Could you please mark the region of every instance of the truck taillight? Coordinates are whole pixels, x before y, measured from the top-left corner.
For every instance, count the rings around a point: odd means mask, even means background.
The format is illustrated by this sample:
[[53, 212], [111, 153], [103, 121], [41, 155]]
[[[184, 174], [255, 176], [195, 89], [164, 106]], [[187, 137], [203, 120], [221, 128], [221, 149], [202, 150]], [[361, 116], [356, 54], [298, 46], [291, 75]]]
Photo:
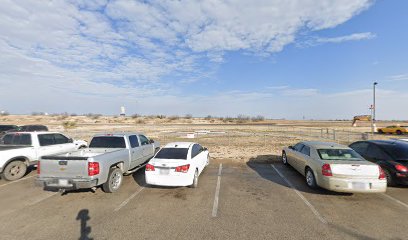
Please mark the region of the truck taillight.
[[324, 164], [322, 167], [322, 175], [325, 176], [333, 176], [332, 173], [331, 169], [330, 164]]
[[178, 172], [187, 173], [189, 169], [190, 165], [191, 164], [189, 164], [185, 165], [176, 167], [175, 172]]
[[379, 179], [382, 180], [386, 179], [386, 176], [384, 170], [379, 166], [378, 165], [379, 169]]
[[93, 176], [99, 174], [100, 171], [99, 164], [98, 162], [89, 162], [88, 165], [88, 176]]
[[155, 167], [153, 165], [149, 164], [147, 164], [145, 170], [146, 171], [155, 171]]
[[40, 161], [38, 161], [37, 164], [37, 170], [36, 168], [37, 172], [38, 176], [40, 173]]
[[395, 169], [400, 172], [408, 172], [408, 168], [405, 166], [400, 164], [396, 164], [398, 165], [395, 165]]

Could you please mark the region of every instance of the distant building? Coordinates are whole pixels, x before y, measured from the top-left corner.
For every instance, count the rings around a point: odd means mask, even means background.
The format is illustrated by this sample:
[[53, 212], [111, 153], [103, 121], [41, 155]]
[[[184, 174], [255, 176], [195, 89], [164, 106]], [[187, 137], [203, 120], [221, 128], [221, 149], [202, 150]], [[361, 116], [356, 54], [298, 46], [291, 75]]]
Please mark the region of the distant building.
[[126, 116], [125, 109], [125, 107], [123, 106], [121, 106], [120, 111], [120, 116]]

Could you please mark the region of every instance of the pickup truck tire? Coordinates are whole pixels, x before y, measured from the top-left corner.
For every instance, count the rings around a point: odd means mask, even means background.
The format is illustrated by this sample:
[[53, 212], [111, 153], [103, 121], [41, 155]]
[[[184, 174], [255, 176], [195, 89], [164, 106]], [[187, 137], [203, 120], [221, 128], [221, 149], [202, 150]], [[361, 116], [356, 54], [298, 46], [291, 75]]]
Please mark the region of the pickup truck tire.
[[193, 181], [192, 185], [189, 186], [192, 188], [197, 188], [198, 186], [198, 178], [199, 176], [197, 168], [196, 170], [193, 178]]
[[102, 185], [102, 190], [107, 193], [112, 193], [117, 191], [120, 187], [123, 181], [123, 175], [122, 171], [118, 168], [111, 168], [109, 172], [108, 178], [106, 182]]
[[16, 160], [9, 163], [8, 163], [4, 169], [3, 173], [1, 173], [1, 178], [6, 180], [8, 181], [12, 181], [17, 180], [21, 178], [26, 174], [27, 170], [27, 165], [22, 161], [20, 161]]

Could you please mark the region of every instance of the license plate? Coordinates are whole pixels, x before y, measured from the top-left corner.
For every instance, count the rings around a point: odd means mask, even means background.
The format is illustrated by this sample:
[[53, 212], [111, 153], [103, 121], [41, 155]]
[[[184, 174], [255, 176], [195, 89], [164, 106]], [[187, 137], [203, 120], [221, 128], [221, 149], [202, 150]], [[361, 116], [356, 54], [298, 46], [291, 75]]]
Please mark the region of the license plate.
[[59, 185], [64, 186], [70, 185], [69, 184], [67, 179], [60, 179], [58, 180], [59, 184]]
[[352, 184], [352, 188], [355, 189], [368, 189], [368, 185], [367, 183], [353, 182]]
[[169, 169], [160, 169], [160, 174], [164, 175], [168, 175], [169, 173]]

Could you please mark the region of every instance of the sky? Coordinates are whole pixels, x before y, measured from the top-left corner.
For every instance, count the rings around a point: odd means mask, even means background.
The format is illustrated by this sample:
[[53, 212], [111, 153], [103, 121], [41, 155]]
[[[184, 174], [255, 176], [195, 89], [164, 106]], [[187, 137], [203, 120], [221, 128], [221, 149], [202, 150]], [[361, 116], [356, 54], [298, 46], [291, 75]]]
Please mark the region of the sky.
[[125, 106], [127, 114], [154, 114], [232, 117], [242, 114], [253, 116], [260, 115], [270, 118], [303, 119], [351, 119], [355, 115], [370, 114], [373, 82], [377, 82], [377, 120], [408, 119], [408, 1], [402, 0], [387, 1], [383, 0], [208, 0], [204, 1], [186, 0], [173, 1], [89, 0], [44, 1], [32, 0], [3, 0], [0, 10], [0, 109], [15, 114], [29, 114], [33, 112], [59, 113], [66, 112], [80, 114], [86, 113], [119, 114], [120, 106]]

